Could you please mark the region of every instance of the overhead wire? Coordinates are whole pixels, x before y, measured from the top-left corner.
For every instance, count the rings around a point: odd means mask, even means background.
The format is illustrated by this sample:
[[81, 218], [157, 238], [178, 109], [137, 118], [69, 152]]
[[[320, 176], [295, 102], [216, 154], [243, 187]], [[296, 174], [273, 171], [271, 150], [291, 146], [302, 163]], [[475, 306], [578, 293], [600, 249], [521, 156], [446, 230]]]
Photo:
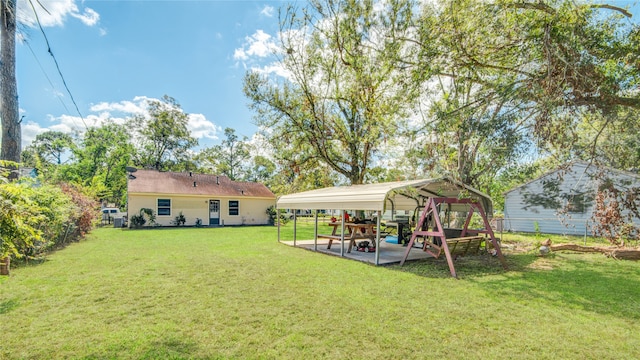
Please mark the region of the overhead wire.
[[[55, 89], [55, 86], [42, 65], [42, 64], [35, 53], [29, 42], [25, 40], [24, 42], [27, 46], [32, 54], [36, 62], [43, 73], [46, 79], [51, 86], [51, 87]], [[61, 104], [67, 112], [71, 112], [70, 111], [61, 97], [56, 95], [56, 96], [59, 100]]]
[[[69, 95], [72, 102], [85, 128], [88, 129], [87, 125], [83, 116], [80, 111], [78, 106], [69, 88], [63, 75], [58, 62], [55, 56], [52, 51], [48, 38], [42, 26], [38, 15], [32, 0], [29, 0], [29, 3], [35, 15], [36, 21], [43, 36], [45, 40], [48, 50], [48, 52], [52, 57], [56, 67], [57, 71], [61, 78], [63, 84], [66, 90]], [[43, 5], [38, 2], [41, 6]]]

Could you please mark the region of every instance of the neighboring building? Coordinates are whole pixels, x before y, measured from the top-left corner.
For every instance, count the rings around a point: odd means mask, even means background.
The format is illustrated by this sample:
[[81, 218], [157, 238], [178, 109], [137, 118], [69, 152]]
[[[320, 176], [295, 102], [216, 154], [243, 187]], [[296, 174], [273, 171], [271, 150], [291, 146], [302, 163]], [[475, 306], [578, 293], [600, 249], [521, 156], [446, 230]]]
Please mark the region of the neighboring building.
[[192, 226], [196, 224], [196, 220], [201, 219], [202, 226], [233, 225], [255, 225], [268, 224], [269, 217], [266, 211], [268, 207], [275, 205], [276, 197], [264, 184], [250, 182], [235, 182], [224, 176], [189, 173], [162, 172], [154, 170], [138, 170], [129, 174], [128, 183], [128, 217], [140, 213], [141, 208], [151, 208], [156, 216], [156, 223], [165, 226], [174, 225], [175, 219], [181, 212], [186, 219], [185, 225]]
[[[591, 224], [594, 207], [594, 200], [600, 184], [604, 181], [612, 181], [618, 189], [640, 186], [640, 175], [605, 167], [600, 167], [581, 161], [574, 161], [525, 184], [505, 192], [504, 219], [504, 230], [512, 231], [578, 235], [591, 234]], [[636, 223], [640, 224], [640, 220], [635, 219]]]

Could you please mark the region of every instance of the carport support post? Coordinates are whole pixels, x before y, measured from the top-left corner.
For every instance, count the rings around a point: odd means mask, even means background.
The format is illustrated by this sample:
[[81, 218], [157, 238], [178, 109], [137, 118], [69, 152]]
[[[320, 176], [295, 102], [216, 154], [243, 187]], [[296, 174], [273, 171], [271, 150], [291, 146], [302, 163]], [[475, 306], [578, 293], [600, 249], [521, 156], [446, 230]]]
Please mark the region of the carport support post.
[[280, 220], [279, 209], [276, 201], [276, 205], [275, 210], [276, 210], [277, 232], [277, 239], [279, 243], [280, 241], [280, 227], [281, 223]]
[[344, 251], [345, 225], [345, 215], [344, 217], [345, 211], [343, 210], [340, 211], [342, 212], [341, 219], [341, 250], [340, 255], [343, 256], [344, 256]]
[[319, 210], [315, 209], [315, 219], [314, 238], [314, 251], [317, 251], [317, 247], [318, 231], [318, 211]]
[[375, 265], [378, 266], [380, 262], [380, 232], [381, 216], [381, 212], [379, 209], [377, 212], [376, 219], [377, 217], [376, 224], [376, 238], [375, 261]]
[[296, 246], [297, 232], [297, 222], [296, 209], [293, 209], [294, 215], [294, 219], [293, 217], [294, 222], [293, 227], [293, 237], [294, 247]]

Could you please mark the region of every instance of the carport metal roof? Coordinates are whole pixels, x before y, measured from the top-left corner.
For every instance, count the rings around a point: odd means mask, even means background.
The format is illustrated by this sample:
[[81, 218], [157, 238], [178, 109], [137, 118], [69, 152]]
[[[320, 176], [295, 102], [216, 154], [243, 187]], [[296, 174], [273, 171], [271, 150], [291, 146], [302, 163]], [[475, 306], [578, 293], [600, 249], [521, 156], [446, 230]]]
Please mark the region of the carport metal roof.
[[[362, 210], [384, 211], [389, 210], [413, 210], [416, 206], [424, 204], [426, 199], [432, 197], [469, 198], [479, 201], [487, 214], [491, 216], [493, 210], [491, 200], [489, 196], [471, 187], [447, 177], [441, 178], [403, 181], [324, 188], [281, 196], [277, 201], [278, 208], [302, 209]], [[458, 210], [454, 208], [450, 210]]]

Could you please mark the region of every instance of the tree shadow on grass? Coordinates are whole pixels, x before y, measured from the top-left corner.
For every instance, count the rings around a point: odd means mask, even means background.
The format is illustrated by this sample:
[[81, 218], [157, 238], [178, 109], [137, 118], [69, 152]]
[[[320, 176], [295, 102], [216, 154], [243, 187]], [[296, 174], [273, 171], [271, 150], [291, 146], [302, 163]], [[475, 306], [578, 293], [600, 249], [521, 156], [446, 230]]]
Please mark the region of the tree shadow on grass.
[[8, 299], [10, 300], [1, 301], [0, 304], [0, 315], [8, 313], [13, 310], [19, 306], [19, 304], [18, 300], [14, 299]]
[[138, 359], [171, 359], [175, 360], [182, 359], [199, 359], [192, 354], [197, 352], [199, 346], [195, 342], [183, 339], [179, 339], [174, 336], [170, 336], [165, 339], [154, 341], [144, 346], [149, 349], [139, 354], [133, 354], [132, 351], [140, 347], [140, 344], [135, 344], [128, 341], [113, 346], [105, 353], [95, 353], [87, 356], [85, 359], [114, 359], [126, 354], [126, 357], [134, 356]]
[[534, 256], [534, 261], [525, 266], [523, 261], [504, 277], [492, 277], [482, 278], [472, 275], [468, 280], [479, 284], [494, 296], [502, 298], [508, 297], [528, 301], [538, 301], [564, 307], [568, 310], [577, 309], [628, 319], [640, 319], [640, 264], [635, 262], [615, 260], [596, 254], [559, 253], [545, 258]]
[[151, 349], [144, 353], [140, 358], [145, 359], [194, 359], [193, 355], [198, 348], [197, 344], [192, 341], [186, 341], [183, 339], [178, 339], [174, 337], [171, 337], [163, 340], [153, 342]]
[[[454, 263], [459, 280], [478, 284], [491, 296], [502, 299], [508, 298], [544, 302], [570, 309], [578, 309], [630, 319], [640, 319], [640, 262], [616, 260], [597, 254], [556, 253], [542, 258], [532, 251], [504, 255], [509, 269], [505, 271], [497, 258], [485, 255], [471, 256], [457, 259]], [[395, 265], [389, 268], [431, 278], [451, 278], [448, 265], [444, 258], [408, 262], [402, 267]]]
[[[464, 279], [476, 277], [484, 277], [490, 275], [504, 274], [508, 271], [519, 271], [531, 262], [535, 261], [535, 256], [523, 254], [512, 255], [512, 254], [505, 255], [505, 259], [507, 263], [508, 270], [505, 270], [498, 258], [485, 253], [479, 255], [459, 256], [454, 260], [454, 264], [458, 279]], [[437, 259], [430, 258], [406, 262], [403, 266], [397, 265], [390, 265], [388, 268], [431, 278], [451, 278], [451, 274], [444, 254]]]

